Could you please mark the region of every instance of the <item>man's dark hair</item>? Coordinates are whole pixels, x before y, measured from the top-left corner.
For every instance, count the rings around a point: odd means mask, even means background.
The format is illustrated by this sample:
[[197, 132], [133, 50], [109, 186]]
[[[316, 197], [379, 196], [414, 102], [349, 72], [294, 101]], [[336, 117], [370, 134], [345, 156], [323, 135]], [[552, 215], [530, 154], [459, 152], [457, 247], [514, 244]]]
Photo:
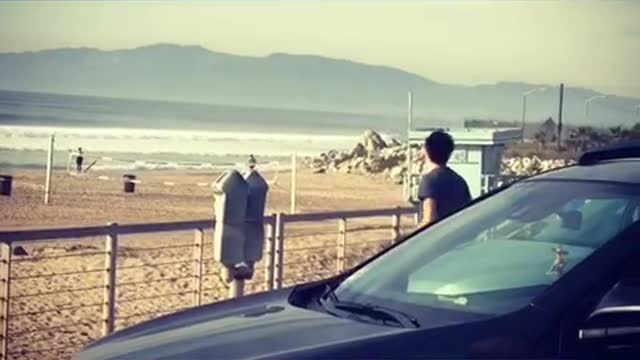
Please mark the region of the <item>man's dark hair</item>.
[[425, 140], [425, 149], [429, 158], [432, 162], [442, 166], [447, 163], [454, 149], [454, 140], [449, 134], [441, 130], [438, 130], [431, 133]]

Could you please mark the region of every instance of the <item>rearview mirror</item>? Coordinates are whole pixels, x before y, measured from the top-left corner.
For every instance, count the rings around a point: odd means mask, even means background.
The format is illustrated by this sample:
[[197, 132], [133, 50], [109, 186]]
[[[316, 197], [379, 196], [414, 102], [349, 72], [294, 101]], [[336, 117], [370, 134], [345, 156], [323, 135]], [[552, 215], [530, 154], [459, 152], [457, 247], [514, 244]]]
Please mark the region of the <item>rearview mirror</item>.
[[619, 282], [604, 296], [596, 308], [587, 319], [578, 334], [581, 342], [591, 348], [602, 350], [633, 348], [637, 351], [640, 344], [640, 280]]
[[582, 221], [582, 212], [575, 210], [570, 210], [564, 211], [558, 213], [562, 221], [562, 227], [572, 230], [576, 230], [576, 231], [581, 229]]

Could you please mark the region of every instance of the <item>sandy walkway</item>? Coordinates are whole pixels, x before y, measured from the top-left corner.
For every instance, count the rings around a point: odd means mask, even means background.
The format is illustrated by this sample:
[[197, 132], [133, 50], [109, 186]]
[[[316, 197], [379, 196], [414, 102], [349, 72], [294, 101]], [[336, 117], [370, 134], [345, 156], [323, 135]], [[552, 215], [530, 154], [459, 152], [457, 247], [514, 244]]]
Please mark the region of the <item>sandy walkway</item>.
[[[104, 258], [104, 238], [93, 238], [79, 242], [72, 239], [35, 245], [25, 244], [28, 256], [15, 256], [12, 271], [12, 293], [10, 333], [11, 359], [63, 359], [84, 344], [100, 337], [100, 323]], [[0, 229], [101, 224], [109, 222], [128, 223], [204, 219], [213, 217], [213, 202], [210, 187], [199, 187], [198, 183], [211, 182], [216, 173], [137, 172], [138, 178], [142, 181], [135, 195], [123, 195], [120, 181], [98, 181], [97, 175], [116, 177], [120, 174], [97, 174], [92, 177], [78, 178], [59, 172], [55, 174], [53, 201], [49, 207], [42, 204], [43, 172], [23, 171], [15, 174], [14, 192], [12, 198], [0, 197]], [[177, 232], [152, 235], [120, 237], [119, 244], [117, 307], [117, 328], [122, 327], [193, 305], [193, 232]], [[298, 175], [298, 207], [300, 212], [342, 209], [376, 208], [402, 205], [401, 188], [383, 180], [343, 174], [316, 175], [301, 170]], [[285, 285], [324, 277], [337, 272], [337, 222], [297, 224], [287, 227], [285, 247]], [[390, 218], [350, 221], [345, 266], [350, 266], [388, 244], [390, 239]], [[212, 234], [207, 231], [205, 239], [205, 269], [203, 302], [207, 303], [223, 299], [227, 296], [227, 287], [220, 275], [220, 266], [211, 260]], [[281, 173], [276, 184], [272, 185], [268, 201], [268, 212], [289, 211], [289, 176]], [[247, 292], [263, 291], [266, 287], [264, 264], [257, 264], [257, 274], [247, 285]], [[407, 232], [410, 228], [410, 221], [408, 217], [404, 222]], [[165, 186], [163, 182], [173, 182], [175, 186]], [[266, 173], [265, 177], [272, 180], [273, 174]]]

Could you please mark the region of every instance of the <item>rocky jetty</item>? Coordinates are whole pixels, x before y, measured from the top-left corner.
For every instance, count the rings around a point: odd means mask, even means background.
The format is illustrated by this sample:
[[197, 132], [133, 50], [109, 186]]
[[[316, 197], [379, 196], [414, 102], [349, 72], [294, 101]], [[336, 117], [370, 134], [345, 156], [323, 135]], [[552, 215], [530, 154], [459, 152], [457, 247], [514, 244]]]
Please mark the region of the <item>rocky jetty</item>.
[[537, 156], [533, 155], [534, 156], [507, 158], [502, 160], [502, 164], [501, 168], [504, 175], [522, 176], [526, 176], [535, 174], [554, 169], [555, 168], [562, 167], [576, 163], [572, 160], [560, 159], [549, 159], [545, 160], [541, 159]]
[[[342, 151], [332, 150], [315, 157], [305, 159], [305, 164], [312, 169], [314, 173], [339, 173], [358, 174], [368, 176], [383, 176], [399, 184], [402, 183], [406, 168], [407, 145], [402, 143], [396, 139], [385, 140], [380, 134], [372, 130], [367, 130], [360, 141], [349, 151]], [[530, 175], [570, 164], [571, 162], [563, 159], [551, 160], [543, 160], [535, 156], [508, 158], [502, 160], [502, 171], [504, 175], [521, 176]], [[423, 172], [425, 165], [422, 151], [419, 146], [412, 146], [413, 172], [418, 173]]]
[[[339, 151], [333, 150], [323, 153], [316, 157], [307, 159], [306, 162], [309, 167], [313, 168], [315, 173], [329, 173], [333, 172], [358, 174], [365, 175], [378, 175], [387, 177], [398, 183], [402, 183], [402, 178], [406, 170], [406, 145], [395, 139], [387, 141], [378, 133], [372, 130], [367, 130], [360, 141], [349, 151]], [[412, 149], [412, 154], [413, 158], [421, 156], [418, 146]], [[421, 167], [422, 161], [420, 161], [415, 165]], [[416, 170], [421, 172], [421, 168]]]

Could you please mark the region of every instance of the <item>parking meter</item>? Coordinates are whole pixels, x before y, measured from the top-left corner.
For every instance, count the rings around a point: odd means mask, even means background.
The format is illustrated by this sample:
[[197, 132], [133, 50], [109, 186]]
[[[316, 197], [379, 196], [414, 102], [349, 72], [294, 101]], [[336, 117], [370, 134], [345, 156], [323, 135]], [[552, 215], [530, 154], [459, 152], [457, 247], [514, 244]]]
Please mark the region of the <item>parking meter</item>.
[[244, 260], [244, 252], [246, 236], [245, 228], [246, 224], [246, 216], [248, 192], [248, 184], [242, 175], [237, 170], [228, 170], [223, 173], [215, 180], [214, 185], [216, 224], [214, 228], [214, 259], [222, 264], [228, 269], [233, 269], [235, 265], [242, 263]]
[[250, 266], [261, 260], [263, 253], [265, 239], [264, 228], [264, 214], [265, 210], [267, 193], [269, 188], [267, 183], [263, 177], [255, 170], [251, 170], [245, 175], [245, 179], [248, 185], [248, 196], [246, 214], [246, 230], [245, 228], [246, 237], [244, 249], [244, 261]]

